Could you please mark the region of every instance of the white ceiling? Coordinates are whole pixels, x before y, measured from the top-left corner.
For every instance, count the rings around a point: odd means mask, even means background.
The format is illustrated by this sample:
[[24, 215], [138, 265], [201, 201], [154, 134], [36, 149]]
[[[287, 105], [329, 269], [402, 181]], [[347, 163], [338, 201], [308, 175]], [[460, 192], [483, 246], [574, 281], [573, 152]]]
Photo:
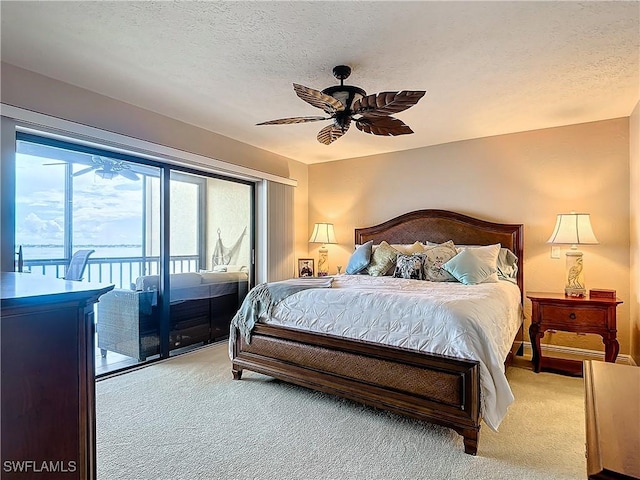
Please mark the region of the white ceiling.
[[[299, 161], [313, 163], [401, 150], [485, 136], [629, 116], [640, 97], [639, 63], [640, 49], [640, 2], [358, 2], [69, 2], [0, 2], [2, 61], [192, 124]], [[414, 107], [396, 116], [413, 128], [415, 134], [396, 137], [374, 137], [352, 128], [345, 136], [328, 146], [317, 143], [316, 133], [329, 122], [255, 127], [256, 122], [291, 116], [323, 115], [321, 111], [300, 100], [292, 89], [293, 82], [320, 90], [337, 83], [330, 70], [337, 64], [349, 64], [354, 71], [346, 83], [356, 85], [371, 93], [401, 89], [426, 90], [428, 94]]]

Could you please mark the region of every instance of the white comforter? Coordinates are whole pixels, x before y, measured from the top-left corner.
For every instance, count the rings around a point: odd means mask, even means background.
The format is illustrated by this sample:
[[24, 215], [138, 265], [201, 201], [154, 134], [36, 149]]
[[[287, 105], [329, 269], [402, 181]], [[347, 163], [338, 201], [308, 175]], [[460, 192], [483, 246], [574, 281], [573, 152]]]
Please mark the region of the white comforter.
[[521, 322], [520, 291], [516, 285], [506, 281], [469, 286], [452, 282], [434, 282], [359, 275], [344, 275], [335, 277], [332, 288], [304, 290], [288, 297], [274, 307], [270, 318], [259, 320], [266, 323], [385, 344], [480, 361], [481, 391], [483, 420], [491, 428], [496, 431], [514, 398], [504, 373], [504, 361]]

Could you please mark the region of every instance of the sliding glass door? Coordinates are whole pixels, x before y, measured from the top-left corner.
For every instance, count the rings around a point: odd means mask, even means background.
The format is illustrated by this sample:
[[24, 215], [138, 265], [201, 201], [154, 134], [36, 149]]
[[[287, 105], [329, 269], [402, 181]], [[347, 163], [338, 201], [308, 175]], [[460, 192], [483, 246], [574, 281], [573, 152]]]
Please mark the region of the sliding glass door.
[[171, 200], [170, 257], [175, 260], [170, 271], [170, 302], [169, 349], [175, 353], [190, 345], [222, 339], [228, 336], [230, 322], [247, 292], [251, 273], [251, 223], [252, 189], [250, 185], [209, 177], [199, 174], [171, 170], [170, 179]]
[[226, 337], [229, 331], [229, 323], [253, 280], [253, 207], [254, 189], [251, 183], [216, 177], [126, 155], [20, 133], [16, 145], [15, 180], [15, 247], [19, 254], [15, 268], [32, 274], [64, 278], [75, 253], [86, 250], [90, 255], [79, 281], [113, 283], [116, 288], [101, 298], [96, 310], [97, 348], [97, 374], [103, 373], [145, 361], [164, 357]]

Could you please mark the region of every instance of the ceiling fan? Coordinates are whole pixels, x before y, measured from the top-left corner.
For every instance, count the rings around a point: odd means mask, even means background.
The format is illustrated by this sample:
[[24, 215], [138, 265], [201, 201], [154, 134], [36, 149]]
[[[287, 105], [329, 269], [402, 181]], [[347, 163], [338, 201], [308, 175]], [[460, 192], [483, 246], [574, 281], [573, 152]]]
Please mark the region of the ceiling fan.
[[[97, 176], [104, 179], [112, 179], [119, 175], [131, 180], [137, 181], [139, 178], [137, 174], [132, 171], [130, 166], [127, 162], [120, 160], [116, 160], [104, 157], [96, 156], [92, 155], [90, 160], [91, 166], [82, 169], [76, 172], [71, 176], [75, 177], [94, 171]], [[57, 165], [55, 164], [44, 164], [47, 165]]]
[[257, 125], [293, 124], [329, 120], [333, 120], [332, 124], [321, 129], [316, 138], [319, 142], [328, 145], [339, 138], [347, 132], [353, 119], [358, 129], [366, 133], [384, 136], [394, 136], [414, 133], [410, 127], [400, 120], [389, 115], [403, 111], [414, 105], [425, 95], [426, 91], [411, 91], [407, 90], [367, 95], [364, 90], [356, 86], [344, 85], [344, 80], [351, 75], [351, 67], [344, 65], [333, 67], [333, 75], [340, 80], [340, 85], [331, 86], [320, 91], [294, 83], [293, 86], [296, 93], [300, 98], [315, 107], [322, 109], [328, 116], [312, 116], [285, 118], [259, 123]]

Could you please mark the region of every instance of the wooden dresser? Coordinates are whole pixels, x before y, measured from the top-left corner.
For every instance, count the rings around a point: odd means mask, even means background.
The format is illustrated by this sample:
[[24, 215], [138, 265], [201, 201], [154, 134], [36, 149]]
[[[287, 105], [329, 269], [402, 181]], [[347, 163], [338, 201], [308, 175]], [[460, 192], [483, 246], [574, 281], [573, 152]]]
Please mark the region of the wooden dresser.
[[1, 273], [1, 308], [0, 312], [1, 360], [1, 423], [0, 476], [4, 479], [37, 480], [96, 479], [95, 449], [95, 394], [94, 373], [95, 351], [93, 306], [100, 296], [114, 287], [110, 286], [69, 281], [25, 273]]
[[640, 479], [640, 367], [631, 366], [594, 361], [585, 361], [584, 365], [587, 473], [590, 480]]

